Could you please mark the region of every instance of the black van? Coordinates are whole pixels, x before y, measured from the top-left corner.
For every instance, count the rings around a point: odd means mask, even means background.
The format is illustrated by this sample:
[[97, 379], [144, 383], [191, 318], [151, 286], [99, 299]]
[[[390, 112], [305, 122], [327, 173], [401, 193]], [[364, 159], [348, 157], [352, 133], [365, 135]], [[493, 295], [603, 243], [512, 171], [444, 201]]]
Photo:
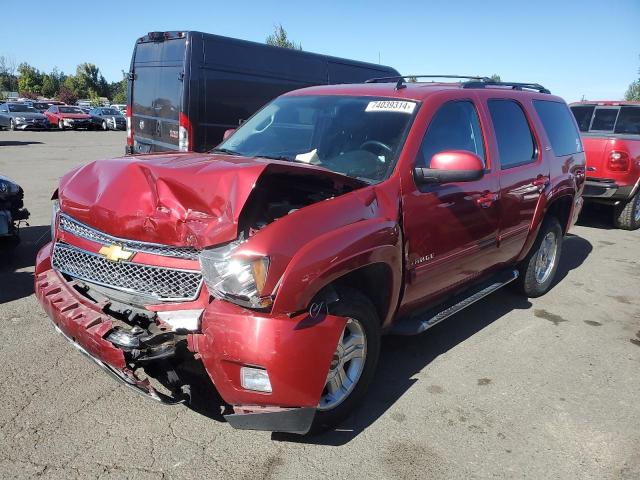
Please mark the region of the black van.
[[193, 31], [152, 32], [137, 40], [132, 58], [129, 77], [127, 111], [127, 153], [141, 153], [172, 150], [205, 152], [221, 142], [225, 130], [235, 128], [270, 100], [285, 92], [304, 87], [322, 84], [359, 83], [371, 78], [400, 75], [394, 68], [294, 50]]

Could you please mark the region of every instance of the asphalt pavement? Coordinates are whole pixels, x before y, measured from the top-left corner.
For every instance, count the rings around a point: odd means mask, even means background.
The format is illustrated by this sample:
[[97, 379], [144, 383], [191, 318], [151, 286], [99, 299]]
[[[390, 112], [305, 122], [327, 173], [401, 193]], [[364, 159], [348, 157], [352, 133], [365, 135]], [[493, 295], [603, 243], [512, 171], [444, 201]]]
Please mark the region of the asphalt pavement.
[[206, 415], [182, 406], [159, 406], [116, 383], [57, 334], [33, 295], [33, 268], [36, 251], [49, 239], [50, 198], [60, 176], [77, 164], [124, 154], [124, 132], [0, 132], [0, 175], [9, 175], [26, 190], [25, 202], [32, 214], [29, 226], [22, 229], [22, 243], [14, 249], [0, 243], [0, 478], [203, 478], [216, 479], [415, 478], [640, 479], [640, 233], [612, 229], [607, 210], [590, 209], [565, 240], [556, 286], [545, 297], [528, 300], [503, 289], [418, 337], [384, 337], [378, 373], [366, 402], [339, 430], [311, 438], [233, 430], [216, 411], [215, 399]]

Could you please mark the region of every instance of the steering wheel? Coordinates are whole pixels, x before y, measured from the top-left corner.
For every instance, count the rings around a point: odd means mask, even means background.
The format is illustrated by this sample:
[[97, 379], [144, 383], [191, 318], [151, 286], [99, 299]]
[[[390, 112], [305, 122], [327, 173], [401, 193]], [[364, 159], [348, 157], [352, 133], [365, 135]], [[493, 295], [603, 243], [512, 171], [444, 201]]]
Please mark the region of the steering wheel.
[[[377, 147], [380, 149], [387, 151], [388, 153], [392, 153], [392, 148], [386, 144], [376, 140], [370, 140], [363, 142], [359, 147], [359, 149], [371, 151], [366, 147]], [[374, 153], [376, 152], [371, 152]]]

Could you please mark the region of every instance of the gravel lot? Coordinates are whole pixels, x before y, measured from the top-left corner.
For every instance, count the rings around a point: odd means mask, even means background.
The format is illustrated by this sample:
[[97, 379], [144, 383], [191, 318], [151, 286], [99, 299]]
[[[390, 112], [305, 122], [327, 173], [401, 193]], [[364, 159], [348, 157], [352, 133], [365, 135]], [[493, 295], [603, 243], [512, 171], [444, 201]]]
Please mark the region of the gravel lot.
[[26, 205], [32, 213], [31, 226], [23, 229], [23, 242], [14, 252], [0, 245], [0, 478], [160, 478], [368, 478], [504, 478], [565, 479], [640, 478], [640, 233], [610, 229], [606, 212], [590, 212], [566, 239], [556, 287], [545, 297], [528, 301], [504, 289], [416, 338], [385, 337], [379, 371], [366, 404], [338, 431], [309, 439], [258, 432], [235, 431], [214, 415], [214, 419], [186, 408], [157, 405], [115, 383], [56, 334], [31, 293], [35, 252], [49, 237], [50, 196], [62, 174], [79, 163], [124, 153], [124, 132], [51, 132], [0, 132], [0, 172], [13, 178], [26, 190]]

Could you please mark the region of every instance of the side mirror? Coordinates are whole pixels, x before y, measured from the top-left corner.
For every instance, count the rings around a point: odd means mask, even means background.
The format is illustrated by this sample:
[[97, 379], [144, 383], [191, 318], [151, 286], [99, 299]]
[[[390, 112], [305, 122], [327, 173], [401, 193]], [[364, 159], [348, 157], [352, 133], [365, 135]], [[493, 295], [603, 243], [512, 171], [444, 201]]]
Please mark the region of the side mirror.
[[484, 166], [482, 161], [476, 154], [466, 151], [452, 150], [439, 152], [432, 157], [430, 164], [430, 168], [418, 167], [414, 167], [414, 177], [417, 184], [451, 183], [452, 182], [466, 182], [478, 180], [484, 176]]
[[224, 132], [223, 136], [223, 140], [226, 140], [237, 130], [234, 128], [230, 129], [228, 129]]

